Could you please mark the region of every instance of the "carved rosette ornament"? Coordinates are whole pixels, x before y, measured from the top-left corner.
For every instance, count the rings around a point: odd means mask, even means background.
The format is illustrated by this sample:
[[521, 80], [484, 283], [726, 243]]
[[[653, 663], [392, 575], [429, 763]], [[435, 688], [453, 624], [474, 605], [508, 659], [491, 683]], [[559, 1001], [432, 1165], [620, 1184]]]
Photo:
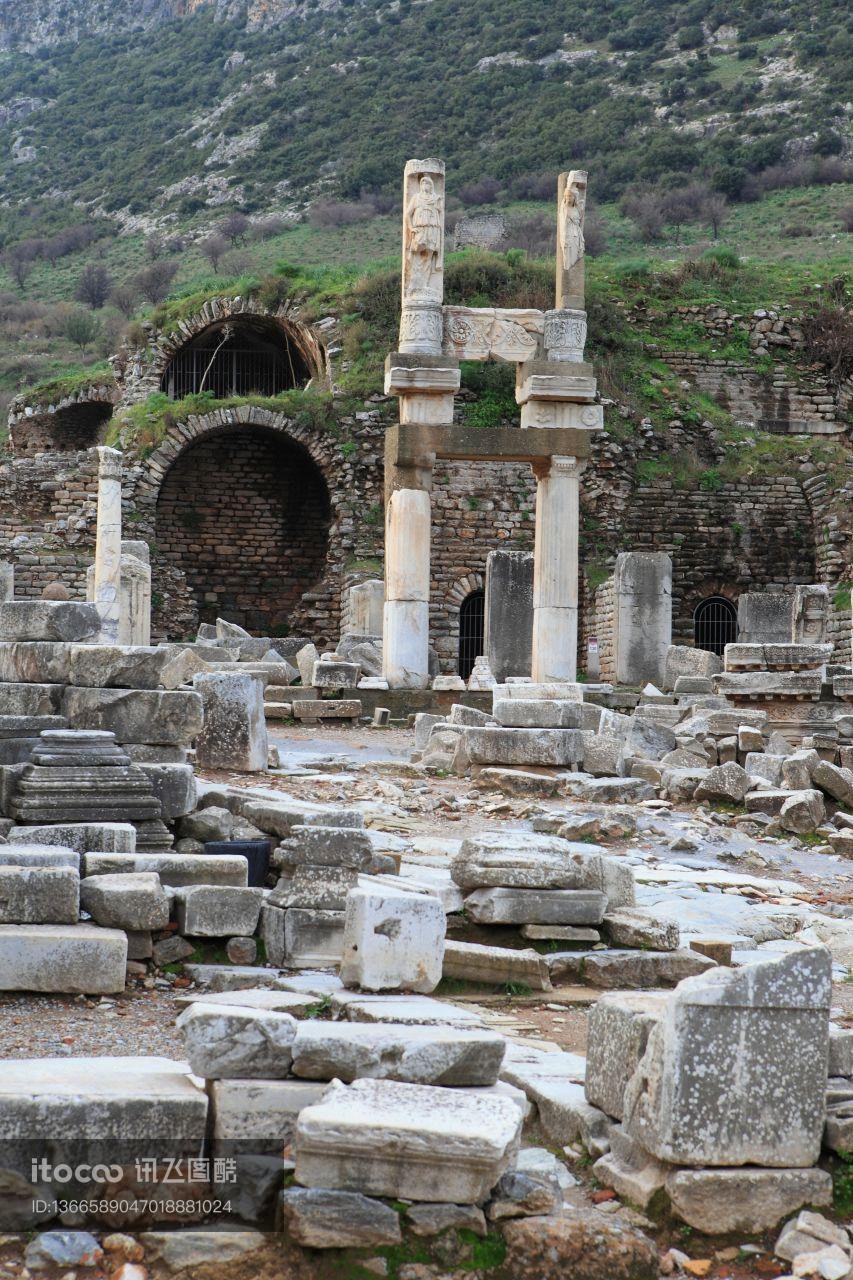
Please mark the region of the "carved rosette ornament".
[[561, 309], [545, 312], [544, 343], [548, 359], [556, 361], [571, 362], [582, 362], [587, 334], [587, 314], [585, 310]]

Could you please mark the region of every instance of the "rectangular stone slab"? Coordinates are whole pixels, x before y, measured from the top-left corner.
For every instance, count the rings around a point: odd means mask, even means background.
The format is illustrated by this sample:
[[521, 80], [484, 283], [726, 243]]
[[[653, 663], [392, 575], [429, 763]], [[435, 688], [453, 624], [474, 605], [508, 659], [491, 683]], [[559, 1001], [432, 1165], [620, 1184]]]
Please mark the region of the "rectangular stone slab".
[[109, 994], [124, 991], [127, 953], [127, 938], [123, 932], [85, 924], [67, 925], [32, 924], [28, 925], [0, 925], [0, 990], [66, 993]]
[[204, 885], [193, 885], [181, 888], [176, 892], [177, 917], [179, 931], [183, 936], [200, 937], [252, 936], [257, 928], [263, 897], [262, 888]]
[[485, 888], [468, 895], [465, 900], [465, 909], [469, 918], [479, 924], [534, 924], [539, 923], [593, 925], [601, 922], [607, 907], [607, 897], [597, 890], [581, 890], [497, 888]]
[[26, 600], [0, 601], [0, 641], [6, 642], [29, 641], [42, 641], [71, 642], [96, 637], [100, 629], [100, 617], [94, 604], [78, 601]]
[[490, 727], [464, 728], [462, 736], [472, 764], [532, 765], [562, 767], [576, 766], [583, 758], [584, 749], [582, 731], [573, 729], [533, 729]]
[[79, 912], [79, 872], [73, 867], [0, 867], [0, 924], [76, 924]]
[[616, 992], [603, 995], [590, 1009], [588, 1016], [586, 1095], [588, 1102], [615, 1119], [621, 1119], [623, 1114], [624, 1094], [629, 1080], [645, 1051], [650, 1031], [660, 1015], [667, 999], [667, 992]]
[[602, 882], [601, 851], [597, 846], [575, 844], [557, 837], [521, 833], [490, 833], [464, 840], [451, 862], [451, 876], [463, 891], [491, 887], [546, 889], [574, 889], [599, 888]]
[[131, 872], [157, 872], [163, 885], [177, 888], [190, 885], [218, 885], [246, 887], [248, 879], [248, 862], [242, 855], [209, 855], [151, 854], [91, 853], [84, 856], [83, 871], [85, 876]]
[[517, 1154], [520, 1141], [521, 1115], [514, 1102], [500, 1096], [464, 1095], [458, 1091], [382, 1080], [360, 1080], [348, 1086], [332, 1087], [321, 1102], [302, 1111], [295, 1130], [296, 1179], [300, 1184], [440, 1203], [475, 1203], [486, 1197]]
[[57, 714], [65, 684], [35, 684], [7, 682], [0, 685], [0, 715], [30, 715], [37, 716]]
[[819, 1158], [824, 1121], [829, 1038], [828, 1012], [831, 988], [831, 956], [827, 949], [815, 946], [732, 970], [720, 968], [682, 982], [666, 1003], [659, 1022], [650, 1031], [647, 1048], [625, 1091], [624, 1122], [627, 1132], [660, 1160], [691, 1166], [733, 1166], [756, 1164], [773, 1168], [811, 1167]]
[[299, 1025], [293, 1045], [293, 1073], [302, 1078], [351, 1081], [357, 1078], [391, 1079], [411, 1083], [451, 1086], [487, 1086], [496, 1083], [506, 1046], [503, 1035], [487, 1030], [464, 1030], [448, 1027], [371, 1023], [305, 1021]]
[[79, 872], [80, 864], [80, 854], [75, 850], [59, 846], [16, 844], [0, 845], [0, 867], [49, 867], [56, 868], [67, 867]]
[[216, 1156], [228, 1156], [249, 1149], [252, 1153], [281, 1155], [283, 1147], [293, 1141], [298, 1116], [303, 1109], [319, 1101], [328, 1088], [327, 1082], [287, 1080], [214, 1080], [209, 1085], [213, 1124], [213, 1149]]
[[447, 941], [445, 945], [443, 968], [444, 976], [486, 984], [501, 985], [508, 983], [524, 984], [535, 990], [551, 990], [551, 983], [546, 959], [531, 949], [522, 950], [469, 943]]
[[109, 853], [134, 854], [136, 839], [136, 829], [131, 822], [100, 822], [96, 823], [65, 823], [45, 825], [29, 825], [13, 826], [7, 837], [10, 843], [38, 844], [52, 846], [57, 845], [75, 850], [78, 854], [95, 853]]
[[111, 730], [119, 742], [140, 743], [155, 743], [184, 746], [189, 745], [201, 731], [203, 718], [201, 697], [195, 692], [178, 690], [174, 691], [82, 688], [68, 685], [62, 698], [62, 713], [75, 728]]

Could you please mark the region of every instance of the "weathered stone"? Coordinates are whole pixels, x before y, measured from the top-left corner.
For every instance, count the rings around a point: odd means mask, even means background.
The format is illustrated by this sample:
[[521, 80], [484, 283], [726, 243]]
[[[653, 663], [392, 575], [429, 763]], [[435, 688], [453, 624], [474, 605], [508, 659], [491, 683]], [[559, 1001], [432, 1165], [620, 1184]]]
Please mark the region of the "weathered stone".
[[151, 871], [126, 874], [110, 874], [89, 877], [82, 882], [80, 888], [80, 900], [83, 908], [100, 926], [130, 930], [155, 930], [164, 928], [169, 923], [169, 898], [162, 886], [159, 876]]
[[792, 637], [794, 597], [792, 592], [744, 592], [738, 598], [738, 641], [744, 644], [789, 643]]
[[149, 778], [155, 798], [160, 802], [162, 820], [170, 823], [183, 816], [192, 812], [197, 802], [197, 789], [194, 771], [191, 765], [183, 763], [140, 763], [136, 766]]
[[98, 635], [100, 628], [100, 618], [94, 605], [78, 601], [30, 600], [11, 600], [0, 602], [0, 642], [43, 641], [69, 642], [91, 639]]
[[0, 716], [51, 716], [58, 714], [64, 684], [2, 683], [0, 687]]
[[746, 771], [733, 760], [708, 770], [703, 779], [697, 787], [693, 795], [696, 800], [710, 799], [727, 801], [734, 804], [740, 804], [749, 788], [749, 780]]
[[257, 927], [263, 900], [263, 891], [259, 888], [222, 886], [200, 884], [182, 887], [175, 894], [179, 932], [190, 937], [227, 937], [233, 935], [251, 936]]
[[209, 1087], [212, 1112], [213, 1149], [216, 1156], [226, 1156], [248, 1148], [254, 1153], [276, 1155], [280, 1160], [283, 1147], [293, 1142], [297, 1118], [304, 1108], [320, 1101], [328, 1087], [326, 1083], [278, 1079], [256, 1080], [213, 1080]]
[[283, 847], [282, 865], [294, 867], [304, 866], [348, 867], [363, 871], [368, 870], [374, 858], [374, 850], [369, 836], [365, 831], [355, 828], [313, 824], [309, 825], [296, 825], [292, 827], [288, 845]]
[[610, 1132], [611, 1150], [596, 1161], [593, 1167], [594, 1176], [603, 1186], [611, 1188], [631, 1204], [642, 1210], [646, 1210], [652, 1201], [665, 1185], [667, 1175], [672, 1167], [659, 1162], [628, 1136], [620, 1125], [614, 1125]]
[[301, 1111], [296, 1130], [296, 1179], [304, 1185], [330, 1187], [432, 1202], [475, 1203], [485, 1198], [512, 1160], [519, 1146], [521, 1117], [517, 1107], [506, 1098], [387, 1081], [360, 1080], [348, 1086], [332, 1086], [321, 1103]]
[[762, 671], [722, 674], [716, 678], [717, 692], [730, 698], [770, 697], [818, 699], [822, 682], [820, 672]]
[[825, 1205], [832, 1202], [832, 1181], [829, 1174], [817, 1168], [748, 1168], [744, 1169], [703, 1169], [674, 1171], [667, 1176], [666, 1187], [674, 1212], [695, 1229], [709, 1234], [758, 1233], [775, 1227], [785, 1217], [804, 1205]]
[[267, 1248], [268, 1238], [263, 1232], [245, 1230], [213, 1230], [208, 1229], [199, 1230], [173, 1230], [165, 1232], [142, 1232], [140, 1238], [145, 1248], [146, 1261], [156, 1260], [167, 1275], [192, 1274], [196, 1268], [214, 1265], [220, 1267], [230, 1262], [241, 1261]]
[[650, 989], [664, 985], [673, 985], [685, 978], [700, 974], [714, 965], [710, 959], [689, 950], [659, 951], [614, 949], [603, 951], [580, 951], [551, 953], [546, 958], [552, 982], [583, 982], [591, 986], [606, 989]]
[[308, 723], [318, 723], [324, 719], [347, 719], [355, 722], [360, 718], [362, 711], [362, 702], [358, 699], [312, 699], [302, 698], [293, 702], [293, 714], [295, 719]]
[[840, 768], [825, 760], [819, 760], [812, 770], [811, 776], [813, 784], [843, 806], [853, 806], [853, 771], [844, 768]]
[[583, 716], [582, 712], [583, 704], [574, 702], [538, 699], [527, 700], [511, 698], [494, 701], [492, 716], [500, 726], [511, 728], [554, 728], [577, 729], [582, 727]]
[[623, 909], [619, 911], [608, 912], [604, 918], [605, 931], [613, 947], [644, 948], [659, 951], [675, 951], [680, 945], [680, 931], [677, 921], [654, 916], [651, 912], [634, 909]]
[[464, 728], [463, 738], [471, 764], [534, 765], [564, 767], [575, 766], [583, 757], [583, 738], [580, 730], [568, 729], [536, 729], [488, 727]]
[[675, 732], [667, 726], [640, 714], [636, 713], [630, 720], [625, 746], [626, 753], [631, 756], [654, 760], [658, 760], [675, 748], [677, 741]]
[[828, 1068], [830, 1076], [840, 1076], [853, 1077], [853, 1028], [840, 1028], [833, 1026], [830, 1028], [829, 1051], [829, 1063]]
[[796, 1218], [786, 1223], [774, 1247], [775, 1256], [791, 1262], [800, 1254], [812, 1252], [826, 1244], [838, 1246], [846, 1250], [850, 1250], [850, 1239], [846, 1230], [820, 1214], [803, 1209]]
[[622, 552], [617, 557], [613, 579], [614, 607], [613, 648], [617, 683], [640, 686], [649, 680], [659, 684], [664, 680], [667, 657], [672, 640], [672, 561], [665, 552]]
[[76, 868], [69, 866], [0, 866], [0, 924], [76, 924], [78, 917], [79, 891], [79, 875]]
[[758, 778], [771, 787], [776, 788], [782, 784], [782, 774], [783, 766], [786, 762], [784, 757], [757, 751], [748, 751], [745, 756], [743, 766], [748, 778]]
[[[290, 967], [299, 968], [339, 964], [343, 954], [344, 912], [290, 908], [285, 913], [265, 906], [262, 919], [262, 932], [269, 956], [273, 963], [287, 963]], [[271, 918], [275, 913], [284, 917], [283, 948], [284, 959], [280, 961], [275, 959], [268, 939], [273, 937], [274, 922]]]
[[522, 950], [451, 941], [446, 941], [443, 964], [443, 976], [492, 985], [501, 985], [509, 983], [521, 983], [535, 990], [551, 990], [551, 984], [546, 959], [532, 949]]
[[297, 1022], [289, 1013], [244, 1007], [195, 1003], [181, 1013], [176, 1024], [182, 1034], [191, 1071], [200, 1077], [214, 1079], [277, 1079], [289, 1075], [293, 1043], [297, 1029]]
[[790, 755], [783, 761], [781, 777], [781, 785], [787, 790], [807, 790], [811, 788], [813, 771], [821, 762], [817, 752], [813, 750], [799, 750]]
[[354, 868], [308, 865], [296, 867], [289, 879], [282, 878], [267, 900], [269, 905], [283, 908], [298, 907], [322, 910], [345, 911], [347, 894], [358, 886], [359, 874]]
[[198, 763], [203, 767], [249, 772], [265, 771], [267, 765], [268, 743], [261, 682], [252, 676], [231, 672], [216, 672], [194, 676], [193, 689], [200, 696], [203, 712], [203, 725], [198, 735], [196, 750]]
[[467, 896], [465, 900], [466, 915], [477, 924], [533, 924], [538, 923], [595, 925], [602, 921], [607, 905], [606, 895], [596, 890], [497, 888], [482, 888]]
[[62, 701], [62, 713], [76, 728], [112, 731], [119, 742], [160, 743], [167, 745], [189, 745], [201, 731], [203, 718], [201, 698], [196, 692], [81, 688], [69, 685], [65, 690]]
[[406, 1224], [416, 1236], [437, 1236], [450, 1229], [464, 1229], [472, 1231], [477, 1236], [483, 1237], [488, 1233], [483, 1211], [474, 1205], [462, 1205], [417, 1203], [408, 1207], [406, 1213]]
[[400, 1244], [401, 1238], [400, 1217], [390, 1206], [355, 1192], [291, 1187], [283, 1191], [280, 1202], [284, 1229], [289, 1238], [306, 1247], [315, 1248], [349, 1248]]
[[622, 777], [625, 772], [627, 748], [625, 739], [606, 732], [596, 732], [585, 730], [583, 734], [583, 750], [582, 765], [584, 772], [595, 778]]
[[564, 925], [552, 925], [526, 924], [520, 930], [521, 936], [532, 941], [559, 941], [579, 943], [598, 943], [601, 935], [597, 929]]
[[713, 693], [713, 682], [710, 676], [688, 675], [681, 675], [676, 677], [673, 688], [676, 696], [699, 695], [709, 695]]
[[[746, 966], [741, 970], [716, 969], [682, 983], [668, 1000], [660, 1019], [649, 1035], [647, 1051], [627, 1087], [625, 1098], [625, 1129], [659, 1159], [679, 1164], [721, 1166], [755, 1163], [772, 1167], [809, 1166], [818, 1159], [824, 1112], [825, 1064], [827, 1058], [831, 957], [825, 948], [809, 948]], [[754, 1098], [763, 1100], [757, 1112]]]
[[508, 1249], [505, 1266], [515, 1280], [540, 1280], [544, 1277], [563, 1276], [576, 1280], [657, 1280], [659, 1274], [657, 1249], [649, 1238], [617, 1217], [606, 1215], [597, 1211], [564, 1208], [560, 1215], [517, 1219], [506, 1223], [502, 1230]]
[[825, 805], [820, 791], [811, 789], [791, 793], [784, 800], [779, 810], [779, 824], [785, 830], [800, 834], [812, 833], [825, 819]]
[[625, 1089], [634, 1071], [645, 1053], [648, 1037], [652, 1027], [660, 1016], [667, 998], [664, 993], [651, 991], [639, 993], [622, 992], [603, 995], [590, 1009], [588, 1019], [586, 1076], [585, 1084], [587, 1101], [616, 1119], [622, 1119]]
[[451, 862], [451, 877], [464, 890], [494, 887], [529, 889], [577, 889], [600, 888], [602, 877], [601, 858], [602, 850], [595, 846], [573, 844], [560, 838], [522, 833], [490, 834], [465, 839]]
[[575, 780], [569, 780], [564, 784], [567, 793], [585, 802], [597, 803], [629, 804], [655, 798], [656, 793], [652, 785], [639, 777], [626, 777], [580, 777]]
[[83, 872], [86, 877], [133, 872], [155, 872], [163, 885], [174, 888], [196, 885], [245, 887], [248, 879], [248, 862], [242, 855], [194, 855], [142, 853], [136, 854], [92, 853], [83, 857]]
[[697, 677], [710, 678], [723, 670], [723, 662], [717, 655], [708, 651], [685, 646], [670, 645], [666, 654], [663, 687], [666, 691], [674, 689], [676, 680], [681, 677]]
[[71, 644], [69, 651], [67, 683], [74, 686], [100, 688], [157, 689], [161, 682], [161, 675], [171, 656], [167, 648], [144, 646], [123, 646], [104, 644]]
[[351, 891], [347, 899], [340, 975], [345, 985], [377, 990], [402, 988], [424, 993], [432, 991], [441, 979], [446, 919], [443, 904], [431, 895], [362, 888]]
[[0, 990], [97, 994], [109, 994], [124, 991], [127, 954], [127, 938], [123, 932], [83, 924], [69, 925], [0, 925]]
[[21, 867], [68, 868], [79, 872], [80, 856], [75, 850], [61, 846], [13, 843], [0, 845], [0, 867]]
[[104, 1253], [96, 1238], [86, 1231], [57, 1231], [42, 1232], [26, 1246], [24, 1262], [31, 1271], [38, 1271], [46, 1268], [75, 1266], [92, 1267], [101, 1263], [104, 1258]]
[[299, 1026], [293, 1046], [293, 1073], [301, 1078], [350, 1081], [359, 1078], [370, 1077], [441, 1086], [487, 1086], [496, 1083], [505, 1050], [505, 1040], [493, 1031], [389, 1024], [361, 1024], [350, 1022], [303, 1022]]

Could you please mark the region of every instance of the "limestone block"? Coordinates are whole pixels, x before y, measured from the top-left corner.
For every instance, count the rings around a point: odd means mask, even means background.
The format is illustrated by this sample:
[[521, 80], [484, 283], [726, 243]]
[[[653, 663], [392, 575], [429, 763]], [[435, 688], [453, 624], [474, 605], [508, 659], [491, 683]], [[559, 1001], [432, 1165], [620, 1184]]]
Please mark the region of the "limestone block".
[[661, 1019], [649, 1035], [647, 1051], [627, 1087], [625, 1098], [625, 1129], [659, 1159], [685, 1165], [734, 1166], [754, 1163], [777, 1169], [812, 1165], [819, 1156], [824, 1115], [831, 967], [831, 956], [825, 948], [816, 946], [732, 970], [719, 968], [683, 982], [668, 1000]]
[[784, 757], [759, 751], [747, 751], [744, 760], [744, 769], [748, 777], [761, 779], [771, 787], [779, 787], [782, 782], [783, 766], [786, 762]]
[[415, 750], [422, 751], [426, 748], [432, 728], [436, 725], [445, 725], [446, 717], [430, 713], [421, 712], [415, 714], [414, 727], [415, 738], [414, 743]]
[[390, 688], [426, 688], [429, 682], [429, 606], [427, 600], [402, 600], [387, 598], [383, 613], [383, 674]]
[[595, 925], [602, 921], [607, 905], [605, 894], [594, 890], [493, 888], [481, 888], [465, 898], [465, 915], [478, 924], [532, 924], [539, 923], [554, 924]]
[[731, 698], [760, 697], [803, 698], [817, 700], [820, 695], [822, 679], [819, 672], [761, 671], [727, 673], [717, 676], [716, 683], [718, 693]]
[[676, 696], [699, 695], [713, 695], [713, 683], [711, 678], [706, 676], [682, 675], [676, 677], [673, 688]]
[[171, 657], [168, 647], [71, 644], [69, 651], [69, 658], [67, 682], [74, 686], [100, 688], [157, 689], [161, 682], [161, 676]]
[[650, 989], [678, 984], [681, 980], [715, 967], [712, 960], [691, 950], [657, 951], [613, 948], [608, 950], [559, 952], [549, 954], [546, 959], [550, 975], [557, 983], [582, 983], [601, 989]]
[[282, 908], [299, 907], [321, 910], [344, 911], [346, 903], [347, 894], [358, 886], [359, 872], [352, 868], [309, 865], [296, 867], [289, 878], [283, 877], [266, 900], [269, 905]]
[[446, 919], [443, 904], [432, 896], [397, 891], [360, 888], [352, 891], [347, 900], [340, 975], [345, 985], [373, 990], [406, 989], [424, 993], [432, 991], [441, 979]]
[[677, 679], [684, 676], [710, 678], [723, 670], [723, 661], [717, 654], [687, 646], [670, 645], [665, 658], [664, 675], [662, 689], [673, 690]]
[[366, 581], [352, 586], [348, 592], [349, 615], [347, 631], [358, 635], [373, 636], [380, 635], [382, 627], [382, 612], [384, 601], [384, 582], [380, 579]]
[[583, 704], [568, 701], [546, 700], [528, 700], [511, 698], [497, 701], [493, 703], [493, 716], [500, 726], [508, 728], [555, 728], [578, 729], [583, 728]]
[[159, 800], [161, 807], [161, 816], [165, 822], [171, 822], [194, 811], [197, 803], [197, 789], [193, 765], [181, 763], [150, 763], [140, 762], [138, 766], [151, 782], [155, 797]]
[[650, 912], [634, 909], [624, 909], [610, 912], [604, 918], [604, 923], [609, 941], [614, 947], [645, 948], [655, 951], [676, 951], [680, 943], [680, 931], [677, 921], [657, 917]]
[[275, 1155], [280, 1158], [283, 1147], [293, 1142], [298, 1115], [304, 1108], [319, 1101], [329, 1086], [325, 1083], [277, 1079], [236, 1081], [225, 1079], [211, 1081], [209, 1087], [212, 1115], [213, 1149], [216, 1156], [221, 1157], [249, 1150], [253, 1153]]
[[356, 662], [334, 661], [321, 657], [314, 665], [312, 673], [311, 684], [317, 689], [353, 689], [357, 686], [360, 673], [360, 665]]
[[733, 804], [741, 804], [749, 788], [749, 779], [746, 771], [733, 760], [709, 769], [694, 792], [694, 799], [699, 800], [709, 799], [726, 801]]
[[278, 1079], [288, 1076], [291, 1063], [291, 1051], [297, 1028], [296, 1020], [288, 1013], [265, 1009], [195, 1003], [181, 1013], [176, 1024], [182, 1035], [190, 1067], [194, 1074], [207, 1079]]
[[587, 1101], [617, 1120], [623, 1117], [625, 1090], [632, 1075], [645, 1053], [650, 1031], [661, 1015], [667, 998], [666, 993], [651, 991], [647, 992], [617, 992], [605, 994], [591, 1006], [588, 1017], [587, 1052], [585, 1088]]
[[829, 1052], [829, 1076], [838, 1076], [853, 1077], [853, 1028], [845, 1028], [831, 1027], [830, 1031]]
[[452, 706], [448, 722], [451, 725], [480, 727], [495, 724], [494, 718], [487, 713], [466, 705], [458, 703]]
[[164, 854], [150, 853], [131, 854], [94, 853], [83, 856], [83, 872], [86, 877], [124, 873], [154, 872], [158, 875], [162, 884], [174, 888], [197, 885], [246, 887], [248, 878], [248, 863], [243, 855]]
[[304, 1021], [299, 1025], [293, 1047], [293, 1073], [302, 1078], [327, 1080], [336, 1079], [348, 1083], [358, 1078], [377, 1078], [441, 1086], [489, 1086], [496, 1083], [505, 1050], [505, 1039], [497, 1033], [488, 1030], [368, 1023]]
[[793, 1261], [798, 1255], [815, 1251], [823, 1245], [835, 1245], [849, 1251], [850, 1247], [850, 1239], [845, 1229], [837, 1225], [822, 1215], [804, 1209], [797, 1217], [786, 1223], [774, 1247], [774, 1255], [787, 1261]]
[[287, 847], [282, 846], [282, 866], [307, 866], [348, 867], [364, 871], [368, 869], [374, 858], [373, 845], [366, 831], [356, 828], [312, 824], [308, 825], [298, 824], [292, 827]]
[[128, 930], [155, 930], [165, 928], [169, 921], [169, 898], [162, 886], [158, 875], [151, 871], [127, 874], [109, 874], [90, 877], [83, 880], [80, 890], [81, 905], [97, 924], [107, 927]]
[[362, 704], [359, 699], [301, 699], [293, 701], [292, 710], [295, 719], [311, 724], [317, 723], [324, 719], [346, 719], [355, 722], [361, 716]]
[[463, 732], [465, 747], [472, 764], [529, 765], [567, 767], [576, 766], [583, 756], [583, 737], [581, 731], [570, 729], [535, 729], [488, 727], [466, 728]]
[[206, 885], [192, 885], [178, 889], [175, 893], [179, 933], [191, 937], [212, 937], [251, 936], [257, 927], [263, 898], [263, 890], [259, 888]]
[[518, 833], [490, 833], [464, 840], [451, 862], [450, 869], [453, 880], [464, 890], [497, 887], [527, 889], [597, 889], [602, 887], [601, 849], [596, 846], [574, 844], [556, 837]]
[[100, 629], [100, 618], [94, 604], [77, 601], [15, 600], [0, 602], [0, 642], [45, 641], [70, 642], [96, 638]]
[[63, 685], [67, 682], [68, 665], [71, 644], [62, 642], [0, 642], [0, 682]]
[[832, 661], [833, 648], [832, 644], [812, 643], [769, 643], [763, 646], [765, 665], [770, 669], [800, 668], [821, 668], [827, 663]]
[[790, 643], [792, 638], [794, 595], [789, 592], [749, 592], [741, 594], [738, 600], [738, 642], [747, 644]]
[[296, 1129], [296, 1178], [302, 1185], [329, 1187], [428, 1202], [475, 1203], [483, 1200], [515, 1157], [520, 1141], [521, 1117], [517, 1106], [507, 1098], [380, 1080], [360, 1080], [348, 1086], [332, 1086], [321, 1103], [301, 1111]]
[[76, 924], [78, 918], [79, 896], [79, 874], [76, 868], [69, 866], [0, 866], [0, 924]]
[[551, 982], [545, 957], [531, 949], [518, 950], [509, 948], [451, 941], [446, 941], [443, 964], [443, 976], [492, 985], [503, 985], [509, 983], [522, 983], [536, 990], [551, 990]]
[[[332, 966], [340, 963], [343, 950], [344, 912], [291, 908], [284, 913], [284, 947], [285, 961], [290, 967], [297, 968]], [[265, 908], [265, 915], [276, 908]]]
[[649, 680], [658, 685], [664, 680], [667, 657], [672, 637], [672, 561], [665, 552], [625, 552], [617, 556], [614, 577], [614, 653], [617, 683], [641, 686]]
[[825, 819], [825, 805], [821, 792], [813, 789], [792, 792], [785, 798], [778, 812], [780, 826], [785, 830], [800, 834], [812, 833]]
[[10, 683], [0, 684], [0, 715], [23, 716], [51, 716], [58, 713], [64, 686], [60, 684]]
[[529, 675], [531, 670], [533, 615], [533, 552], [496, 550], [489, 552], [486, 560], [484, 646], [486, 658], [496, 680], [501, 683], [509, 675]]
[[595, 1177], [603, 1186], [611, 1188], [628, 1203], [645, 1211], [656, 1195], [663, 1189], [670, 1167], [656, 1160], [618, 1126], [613, 1126], [610, 1136], [611, 1150], [595, 1162], [593, 1169]]
[[153, 743], [182, 746], [189, 745], [201, 731], [203, 718], [202, 703], [198, 693], [186, 691], [113, 690], [67, 686], [62, 701], [62, 713], [75, 728], [112, 731], [118, 742]]
[[853, 807], [853, 771], [845, 768], [840, 768], [825, 760], [820, 760], [812, 769], [811, 776], [813, 784], [846, 808]]
[[666, 1179], [666, 1189], [676, 1214], [695, 1229], [710, 1234], [759, 1233], [777, 1226], [781, 1220], [805, 1205], [829, 1205], [832, 1199], [832, 1180], [829, 1174], [819, 1168], [788, 1168], [708, 1169], [673, 1171]]
[[263, 702], [263, 689], [260, 681], [249, 675], [216, 672], [193, 677], [193, 687], [201, 702], [203, 713], [203, 724], [198, 736], [196, 747], [197, 762], [202, 767], [236, 770], [240, 772], [258, 772], [266, 769], [269, 748]]
[[582, 702], [585, 685], [570, 681], [536, 682], [512, 678], [503, 684], [497, 684], [492, 688], [493, 706], [496, 702], [508, 699]]
[[583, 753], [582, 762], [583, 772], [594, 777], [618, 777], [624, 775], [626, 764], [626, 740], [606, 732], [598, 732], [583, 730]]
[[674, 749], [677, 743], [676, 735], [670, 727], [637, 713], [630, 719], [624, 748], [629, 756], [655, 760], [659, 760], [668, 752]]
[[800, 750], [794, 752], [784, 760], [781, 773], [781, 786], [788, 790], [809, 790], [812, 785], [812, 775], [814, 770], [820, 762], [820, 758], [815, 750]]
[[33, 844], [16, 843], [0, 845], [0, 867], [25, 867], [69, 868], [79, 872], [80, 856], [75, 850], [59, 846], [48, 846]]
[[[84, 924], [66, 925], [33, 924], [29, 925], [0, 925], [0, 990], [66, 993], [108, 994], [124, 991], [127, 953], [127, 938], [123, 932]], [[5, 1082], [8, 1064], [4, 1064], [3, 1078]]]

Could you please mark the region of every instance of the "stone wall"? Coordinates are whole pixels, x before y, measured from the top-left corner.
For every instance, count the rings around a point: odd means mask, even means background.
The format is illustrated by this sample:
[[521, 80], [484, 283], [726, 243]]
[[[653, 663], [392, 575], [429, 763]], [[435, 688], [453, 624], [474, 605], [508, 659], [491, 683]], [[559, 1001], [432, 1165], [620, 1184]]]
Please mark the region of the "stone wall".
[[579, 664], [582, 671], [586, 668], [586, 644], [592, 638], [597, 639], [599, 651], [599, 664], [600, 678], [604, 681], [613, 681], [615, 676], [615, 578], [612, 574], [594, 592], [590, 589], [589, 615], [587, 619], [585, 641], [582, 647]]

